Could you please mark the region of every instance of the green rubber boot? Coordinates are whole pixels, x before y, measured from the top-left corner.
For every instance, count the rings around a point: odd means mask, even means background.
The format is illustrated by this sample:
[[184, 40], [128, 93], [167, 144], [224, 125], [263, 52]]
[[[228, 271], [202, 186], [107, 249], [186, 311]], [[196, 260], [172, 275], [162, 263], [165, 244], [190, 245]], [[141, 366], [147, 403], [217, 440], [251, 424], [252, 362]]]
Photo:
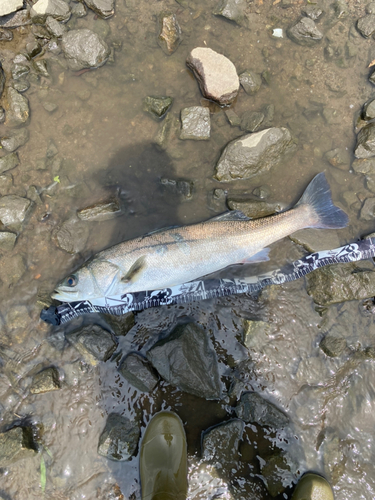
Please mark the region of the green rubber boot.
[[186, 500], [187, 494], [187, 455], [186, 438], [182, 423], [179, 417], [173, 413], [164, 411], [155, 415], [149, 423], [142, 441], [140, 457], [140, 472], [142, 496], [142, 500]]
[[313, 473], [304, 474], [298, 483], [296, 488], [293, 493], [292, 500], [334, 500], [334, 497], [332, 489], [329, 483], [321, 476], [317, 474]]

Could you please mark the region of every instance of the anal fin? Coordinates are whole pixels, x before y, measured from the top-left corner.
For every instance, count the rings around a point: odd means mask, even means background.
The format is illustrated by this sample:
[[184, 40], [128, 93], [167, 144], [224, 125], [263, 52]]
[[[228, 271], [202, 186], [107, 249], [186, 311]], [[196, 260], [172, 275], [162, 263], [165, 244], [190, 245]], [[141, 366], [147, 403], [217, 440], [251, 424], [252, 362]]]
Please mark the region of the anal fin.
[[265, 262], [269, 260], [269, 256], [270, 248], [264, 248], [259, 252], [254, 255], [251, 256], [242, 261], [242, 263], [252, 263]]

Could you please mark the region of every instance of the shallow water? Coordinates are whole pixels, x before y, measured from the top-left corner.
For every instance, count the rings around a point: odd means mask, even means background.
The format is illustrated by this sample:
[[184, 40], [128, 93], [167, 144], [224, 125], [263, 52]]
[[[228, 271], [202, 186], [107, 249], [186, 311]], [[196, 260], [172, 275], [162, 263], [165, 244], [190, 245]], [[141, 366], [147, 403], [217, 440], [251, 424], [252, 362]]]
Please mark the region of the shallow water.
[[[140, 499], [138, 455], [128, 462], [110, 462], [97, 454], [97, 442], [109, 412], [114, 411], [130, 417], [141, 415], [144, 430], [153, 413], [163, 408], [177, 411], [185, 424], [188, 441], [190, 498], [271, 499], [262, 481], [257, 456], [276, 445], [287, 450], [294, 479], [308, 469], [323, 473], [332, 483], [337, 500], [375, 498], [374, 444], [375, 362], [358, 357], [358, 349], [373, 345], [375, 330], [373, 317], [364, 315], [360, 303], [352, 302], [330, 307], [325, 319], [317, 312], [301, 281], [263, 291], [259, 300], [239, 296], [188, 305], [148, 310], [136, 315], [136, 325], [126, 337], [120, 337], [118, 350], [144, 352], [179, 321], [190, 317], [208, 329], [219, 358], [223, 387], [229, 384], [229, 376], [235, 372], [247, 389], [258, 391], [285, 411], [293, 422], [290, 434], [264, 435], [259, 427], [248, 425], [241, 447], [242, 461], [229, 477], [200, 460], [201, 432], [233, 416], [234, 397], [213, 402], [182, 393], [163, 382], [150, 396], [136, 391], [118, 374], [115, 360], [91, 366], [64, 339], [64, 332], [84, 322], [103, 322], [102, 318], [91, 316], [60, 328], [51, 327], [39, 321], [38, 297], [52, 291], [55, 283], [99, 250], [157, 228], [200, 221], [225, 210], [225, 201], [213, 200], [213, 189], [225, 189], [229, 195], [251, 193], [256, 186], [268, 185], [270, 192], [269, 200], [292, 206], [315, 173], [325, 170], [336, 201], [340, 202], [350, 218], [349, 227], [336, 233], [342, 244], [374, 230], [374, 223], [360, 220], [358, 210], [345, 205], [343, 193], [349, 190], [360, 195], [361, 200], [374, 195], [365, 188], [363, 175], [332, 167], [323, 157], [324, 152], [341, 146], [352, 153], [355, 142], [354, 122], [364, 102], [374, 94], [367, 79], [373, 40], [360, 37], [353, 24], [365, 11], [361, 2], [349, 2], [349, 16], [338, 20], [329, 1], [321, 2], [325, 14], [317, 24], [325, 35], [322, 43], [312, 48], [301, 47], [286, 39], [271, 38], [272, 28], [286, 28], [300, 17], [301, 1], [284, 10], [280, 3], [257, 0], [249, 4], [251, 30], [211, 15], [217, 1], [189, 2], [185, 8], [173, 1], [148, 2], [118, 1], [115, 15], [104, 22], [90, 11], [86, 17], [68, 22], [71, 27], [88, 27], [102, 33], [109, 29], [106, 42], [122, 42], [121, 50], [115, 50], [115, 62], [79, 76], [59, 65], [64, 56], [47, 54], [52, 78], [43, 78], [26, 92], [31, 108], [30, 139], [19, 151], [20, 165], [11, 171], [14, 180], [11, 192], [24, 197], [29, 186], [37, 185], [44, 203], [35, 207], [19, 236], [12, 254], [0, 257], [3, 270], [14, 255], [21, 255], [27, 268], [17, 284], [0, 287], [2, 331], [0, 382], [1, 423], [4, 428], [17, 419], [43, 425], [42, 438], [47, 475], [45, 498], [61, 499], [122, 498], [109, 491], [117, 484], [125, 498]], [[197, 46], [206, 46], [228, 56], [240, 74], [245, 69], [270, 72], [270, 82], [252, 97], [241, 90], [233, 108], [238, 115], [273, 103], [276, 109], [272, 125], [289, 127], [299, 144], [294, 155], [265, 174], [232, 183], [221, 183], [213, 179], [214, 167], [224, 145], [244, 132], [230, 125], [221, 109], [212, 105], [210, 141], [182, 141], [173, 133], [164, 152], [155, 147], [155, 137], [161, 126], [141, 109], [146, 95], [169, 95], [175, 99], [170, 113], [178, 120], [181, 108], [202, 104], [208, 106], [185, 63], [188, 52]], [[114, 220], [90, 223], [90, 236], [82, 252], [73, 256], [55, 246], [53, 232], [79, 209], [118, 191], [125, 213]], [[2, 469], [0, 492], [12, 500], [41, 499], [40, 453], [35, 458], [24, 460]], [[169, 9], [176, 13], [184, 38], [174, 55], [166, 56], [157, 44], [157, 14]], [[335, 324], [344, 312], [350, 350], [338, 358], [328, 358], [318, 346], [324, 331], [322, 320]], [[45, 366], [58, 366], [62, 381], [61, 390], [39, 395], [29, 394], [31, 376]], [[267, 334], [248, 350], [241, 342], [242, 318], [262, 319], [271, 325]], [[303, 250], [287, 239], [273, 248], [271, 266], [276, 267], [303, 254]], [[61, 183], [54, 182], [55, 172], [38, 168], [38, 160], [44, 159], [50, 138], [55, 143], [63, 163], [58, 173]], [[0, 53], [4, 68], [28, 40], [28, 30], [16, 30], [13, 42], [1, 42]], [[192, 196], [187, 199], [172, 190], [161, 178], [193, 182]], [[356, 57], [346, 59], [343, 47], [349, 38], [358, 49]], [[335, 123], [328, 123], [316, 108], [336, 110]], [[333, 59], [327, 60], [323, 52], [328, 41], [339, 50]], [[59, 108], [48, 115], [41, 103], [52, 100]], [[332, 92], [327, 85], [333, 78], [339, 81], [339, 92]], [[238, 271], [253, 275], [253, 267]], [[290, 489], [276, 498], [289, 498]], [[8, 132], [1, 124], [0, 136]]]

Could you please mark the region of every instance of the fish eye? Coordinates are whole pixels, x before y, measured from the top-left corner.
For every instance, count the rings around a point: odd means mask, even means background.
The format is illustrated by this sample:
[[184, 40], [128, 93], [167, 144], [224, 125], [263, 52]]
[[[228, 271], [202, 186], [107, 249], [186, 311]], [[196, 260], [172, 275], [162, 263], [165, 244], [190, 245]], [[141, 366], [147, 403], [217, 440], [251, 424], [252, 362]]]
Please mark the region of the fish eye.
[[67, 278], [66, 279], [66, 285], [70, 287], [74, 287], [78, 282], [78, 278], [74, 275], [72, 275]]

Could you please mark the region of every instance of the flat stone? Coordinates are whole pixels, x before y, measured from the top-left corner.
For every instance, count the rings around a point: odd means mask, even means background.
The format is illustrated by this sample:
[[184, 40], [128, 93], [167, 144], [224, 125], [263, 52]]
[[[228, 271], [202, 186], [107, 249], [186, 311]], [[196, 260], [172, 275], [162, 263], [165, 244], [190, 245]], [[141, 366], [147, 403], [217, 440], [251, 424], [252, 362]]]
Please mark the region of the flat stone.
[[121, 375], [132, 385], [142, 392], [151, 392], [155, 387], [158, 382], [158, 377], [157, 377], [148, 361], [138, 354], [132, 353], [127, 356], [122, 362], [118, 370]]
[[110, 332], [102, 328], [98, 325], [89, 325], [89, 326], [81, 328], [67, 335], [67, 340], [84, 356], [91, 356], [100, 361], [107, 361], [113, 354], [117, 346], [115, 340]]
[[308, 294], [312, 296], [314, 302], [320, 305], [325, 306], [352, 300], [361, 300], [375, 296], [375, 272], [364, 270], [353, 263], [342, 264], [327, 266], [314, 271], [306, 276], [306, 286]]
[[159, 17], [159, 26], [158, 43], [160, 47], [161, 47], [165, 54], [170, 55], [176, 51], [182, 40], [182, 32], [178, 22], [175, 14], [171, 13], [161, 13]]
[[31, 200], [14, 195], [8, 195], [6, 196], [0, 197], [0, 221], [6, 226], [22, 223], [26, 216], [31, 204]]
[[375, 123], [370, 123], [363, 127], [359, 132], [357, 136], [357, 144], [354, 153], [355, 157], [359, 159], [369, 158], [375, 156]]
[[17, 236], [16, 234], [10, 232], [0, 231], [0, 251], [7, 252], [8, 252], [12, 251], [16, 242]]
[[250, 70], [246, 70], [246, 71], [240, 74], [239, 76], [239, 80], [241, 85], [244, 89], [246, 93], [250, 95], [254, 94], [259, 91], [260, 87], [261, 87], [262, 81], [261, 75]]
[[215, 467], [215, 466], [221, 469], [230, 470], [236, 467], [240, 458], [239, 455], [239, 443], [242, 437], [244, 426], [244, 422], [238, 419], [233, 419], [216, 426], [203, 433], [202, 448], [202, 456], [203, 460], [207, 461]]
[[210, 137], [211, 126], [210, 123], [210, 116], [209, 109], [205, 107], [193, 106], [194, 107], [185, 108], [181, 110], [181, 118], [182, 126], [180, 135], [180, 139], [184, 140], [188, 139], [197, 140], [208, 140]]
[[363, 37], [367, 38], [374, 34], [375, 30], [375, 14], [369, 14], [357, 20], [357, 28]]
[[254, 392], [247, 392], [242, 394], [240, 401], [235, 408], [235, 412], [237, 417], [248, 423], [256, 423], [262, 426], [273, 427], [271, 428], [278, 429], [283, 428], [289, 424], [289, 418], [281, 410], [258, 394]]
[[23, 0], [0, 0], [0, 16], [5, 16], [12, 13], [22, 9], [23, 5]]
[[87, 6], [89, 8], [98, 14], [98, 15], [104, 19], [107, 19], [114, 15], [115, 10], [114, 8], [115, 4], [115, 1], [113, 0], [85, 0], [85, 3]]
[[57, 38], [61, 38], [63, 34], [67, 31], [67, 27], [63, 24], [62, 24], [54, 18], [52, 16], [48, 16], [45, 23], [45, 26], [50, 34], [55, 37]]
[[105, 42], [101, 39], [99, 35], [88, 29], [80, 29], [70, 30], [62, 36], [61, 46], [65, 56], [71, 69], [75, 71], [87, 68], [93, 68], [102, 66], [108, 59], [110, 52], [109, 48]]
[[27, 143], [29, 139], [29, 132], [27, 128], [21, 128], [23, 129], [11, 131], [10, 135], [1, 138], [0, 143], [3, 149], [9, 152], [14, 152], [20, 147]]
[[285, 128], [270, 128], [261, 131], [243, 136], [230, 142], [225, 148], [216, 166], [216, 172], [215, 177], [220, 181], [230, 181], [236, 179], [248, 178], [260, 173], [270, 170], [272, 166], [277, 164], [283, 155], [291, 149], [293, 145], [293, 141], [289, 130]]
[[16, 167], [18, 164], [19, 166], [19, 161], [18, 154], [16, 153], [12, 153], [7, 155], [0, 158], [0, 174], [1, 174]]
[[132, 421], [125, 417], [115, 413], [112, 413], [108, 415], [105, 427], [99, 439], [98, 450], [98, 454], [114, 461], [121, 461], [130, 460], [136, 451], [140, 434], [140, 430], [139, 426], [136, 422]]
[[57, 246], [69, 253], [74, 254], [78, 253], [85, 249], [87, 241], [89, 236], [90, 230], [87, 224], [82, 222], [77, 219], [70, 219], [65, 222], [53, 232], [53, 237], [55, 242]]
[[143, 109], [150, 114], [155, 118], [160, 119], [164, 117], [171, 107], [173, 102], [173, 98], [169, 97], [165, 97], [147, 96], [143, 102]]
[[252, 111], [247, 111], [242, 115], [241, 122], [240, 126], [242, 131], [254, 132], [259, 129], [263, 122], [265, 118], [265, 116], [262, 112]]
[[320, 342], [319, 346], [326, 355], [330, 357], [337, 357], [341, 355], [345, 351], [347, 347], [347, 343], [346, 339], [340, 336], [334, 335], [328, 333]]
[[7, 467], [12, 463], [22, 459], [35, 457], [37, 453], [37, 448], [33, 439], [33, 431], [31, 427], [14, 427], [6, 432], [0, 434], [0, 467]]
[[10, 127], [18, 127], [27, 123], [29, 119], [30, 114], [29, 105], [28, 99], [12, 87], [8, 87], [5, 93], [5, 99], [3, 100], [3, 104], [6, 111], [6, 119], [5, 124]]
[[43, 24], [49, 16], [59, 21], [67, 21], [70, 17], [71, 14], [69, 6], [65, 1], [61, 0], [38, 0], [32, 7], [30, 11], [30, 16], [33, 22], [36, 23]]
[[198, 81], [202, 94], [207, 98], [219, 103], [221, 105], [227, 105], [231, 104], [238, 94], [239, 88], [239, 79], [235, 67], [231, 61], [223, 55], [216, 52], [209, 48], [198, 47], [192, 50], [189, 55], [186, 62], [188, 66], [193, 72]]
[[53, 367], [50, 367], [45, 369], [33, 376], [32, 383], [30, 387], [30, 392], [33, 394], [39, 394], [48, 392], [60, 389], [61, 386], [59, 378], [59, 374], [57, 369]]
[[6, 28], [15, 28], [31, 24], [31, 21], [29, 15], [28, 9], [19, 10], [13, 14], [8, 14], [10, 15], [0, 17], [0, 26]]
[[215, 352], [210, 344], [208, 332], [192, 322], [184, 325], [177, 326], [168, 337], [156, 343], [147, 353], [147, 357], [163, 379], [185, 392], [208, 399], [220, 399], [221, 395], [221, 388], [217, 361]]
[[290, 39], [294, 42], [300, 45], [309, 46], [313, 46], [322, 40], [323, 34], [319, 31], [314, 22], [311, 18], [307, 17], [303, 17], [299, 22], [287, 30], [287, 34]]
[[315, 252], [323, 250], [328, 250], [340, 247], [340, 240], [336, 231], [332, 230], [328, 231], [323, 229], [324, 230], [314, 229], [303, 229], [305, 230], [298, 231], [289, 236], [292, 241], [298, 244], [303, 246], [307, 251], [311, 252]]
[[240, 126], [241, 122], [241, 118], [230, 108], [225, 110], [225, 114], [231, 126], [235, 127]]

